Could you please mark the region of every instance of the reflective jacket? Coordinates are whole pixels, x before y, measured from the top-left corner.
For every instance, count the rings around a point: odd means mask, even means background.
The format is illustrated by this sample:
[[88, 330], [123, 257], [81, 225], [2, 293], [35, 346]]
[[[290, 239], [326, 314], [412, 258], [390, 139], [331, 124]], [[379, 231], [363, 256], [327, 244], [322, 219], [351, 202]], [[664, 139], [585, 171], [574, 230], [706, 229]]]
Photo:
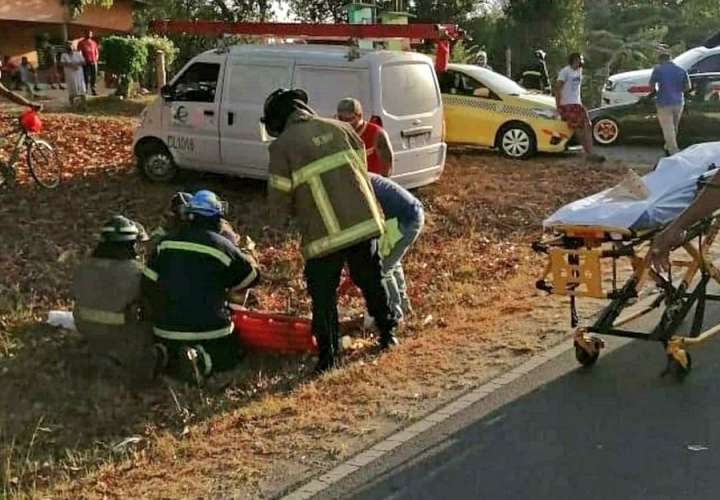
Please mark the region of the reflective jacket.
[[302, 237], [303, 255], [305, 259], [322, 257], [381, 235], [384, 228], [384, 218], [373, 193], [368, 176], [363, 142], [350, 125], [334, 120], [322, 118], [305, 111], [296, 111], [289, 119], [285, 130], [270, 146], [269, 203], [283, 223], [286, 216], [292, 216], [298, 224]]
[[92, 257], [81, 263], [76, 270], [71, 288], [71, 293], [75, 301], [73, 314], [78, 331], [87, 339], [91, 352], [110, 356], [124, 365], [128, 365], [130, 359], [139, 354], [148, 344], [151, 338], [147, 324], [139, 322], [139, 309], [141, 297], [141, 288], [142, 266], [136, 259], [117, 260]]
[[258, 279], [257, 266], [251, 257], [244, 255], [235, 245], [215, 231], [196, 222], [173, 233], [161, 241], [145, 267], [143, 285], [151, 303], [155, 335], [167, 340], [194, 341], [216, 339], [230, 335], [234, 331], [227, 303], [228, 290], [252, 286]]

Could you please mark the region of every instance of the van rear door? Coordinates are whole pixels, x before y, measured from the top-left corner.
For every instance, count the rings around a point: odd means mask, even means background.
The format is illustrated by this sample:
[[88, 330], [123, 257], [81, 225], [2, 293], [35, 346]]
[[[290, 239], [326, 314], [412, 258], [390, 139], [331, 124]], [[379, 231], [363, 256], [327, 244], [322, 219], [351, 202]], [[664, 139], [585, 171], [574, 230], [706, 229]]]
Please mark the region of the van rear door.
[[439, 87], [434, 69], [428, 61], [409, 60], [398, 62], [388, 62], [380, 67], [381, 108], [379, 117], [392, 142], [395, 154], [394, 178], [406, 187], [415, 187], [433, 182], [440, 176], [444, 167], [446, 147], [443, 141], [443, 110]]

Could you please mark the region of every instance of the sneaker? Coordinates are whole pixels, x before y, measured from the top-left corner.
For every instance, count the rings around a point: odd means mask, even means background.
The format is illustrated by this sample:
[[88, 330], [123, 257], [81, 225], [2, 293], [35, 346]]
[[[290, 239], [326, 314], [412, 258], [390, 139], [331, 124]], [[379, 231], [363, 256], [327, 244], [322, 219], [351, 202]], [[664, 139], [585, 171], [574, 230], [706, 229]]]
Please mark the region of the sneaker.
[[391, 334], [381, 335], [379, 342], [379, 347], [381, 351], [389, 350], [399, 345], [400, 343], [399, 339], [393, 333], [389, 333]]

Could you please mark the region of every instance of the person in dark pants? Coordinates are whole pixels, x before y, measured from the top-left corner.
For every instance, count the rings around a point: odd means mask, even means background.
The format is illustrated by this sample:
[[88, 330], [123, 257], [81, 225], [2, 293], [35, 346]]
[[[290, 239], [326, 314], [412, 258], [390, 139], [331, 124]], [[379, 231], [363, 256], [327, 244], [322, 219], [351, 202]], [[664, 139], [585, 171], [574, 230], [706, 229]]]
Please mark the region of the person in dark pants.
[[324, 372], [336, 366], [339, 344], [339, 329], [337, 307], [337, 290], [344, 265], [348, 265], [352, 280], [361, 288], [370, 314], [374, 317], [380, 334], [379, 345], [383, 351], [397, 344], [395, 333], [397, 319], [389, 307], [387, 294], [382, 284], [382, 271], [378, 239], [385, 234], [385, 221], [374, 195], [368, 176], [363, 142], [351, 126], [336, 120], [321, 118], [308, 106], [307, 94], [301, 90], [278, 89], [266, 99], [263, 122], [268, 133], [277, 138], [270, 146], [269, 202], [273, 221], [283, 223], [290, 215], [296, 221], [302, 236], [302, 250], [305, 261], [305, 276], [313, 305], [313, 330], [318, 342], [319, 357], [316, 372]]
[[187, 211], [188, 219], [187, 223], [161, 240], [143, 270], [143, 291], [151, 306], [156, 346], [166, 360], [169, 371], [179, 374], [182, 378], [200, 385], [214, 372], [232, 369], [240, 360], [240, 347], [227, 303], [227, 292], [241, 290], [253, 286], [258, 280], [257, 265], [251, 257], [242, 253], [233, 243], [220, 234], [220, 221], [225, 211], [224, 204], [211, 191], [201, 190], [188, 201]]
[[93, 38], [94, 33], [90, 30], [86, 30], [85, 37], [78, 42], [78, 49], [82, 54], [85, 61], [85, 64], [83, 68], [86, 87], [90, 89], [93, 96], [97, 95], [96, 85], [97, 79], [99, 55], [99, 48], [98, 44]]

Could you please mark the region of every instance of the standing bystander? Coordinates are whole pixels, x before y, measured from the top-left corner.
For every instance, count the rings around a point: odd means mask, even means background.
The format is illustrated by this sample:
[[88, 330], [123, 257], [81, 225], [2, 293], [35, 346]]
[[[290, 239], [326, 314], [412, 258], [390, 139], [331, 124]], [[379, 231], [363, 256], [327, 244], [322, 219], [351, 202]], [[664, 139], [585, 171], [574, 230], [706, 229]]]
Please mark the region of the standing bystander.
[[83, 70], [84, 70], [84, 74], [85, 86], [91, 90], [93, 96], [97, 95], [96, 85], [98, 69], [99, 53], [99, 48], [98, 44], [93, 38], [94, 33], [90, 30], [86, 30], [85, 37], [78, 42], [78, 50], [81, 52], [85, 62]]
[[81, 108], [85, 108], [86, 88], [83, 73], [84, 60], [82, 55], [79, 51], [73, 50], [72, 44], [68, 42], [65, 48], [65, 53], [62, 54], [60, 64], [63, 67], [70, 105], [74, 106], [78, 100]]
[[581, 53], [571, 53], [568, 59], [568, 65], [561, 70], [555, 85], [555, 91], [556, 103], [559, 114], [573, 132], [579, 137], [585, 154], [586, 160], [599, 163], [604, 161], [605, 157], [593, 153], [593, 148], [590, 119], [581, 99], [581, 88], [582, 84], [584, 59]]
[[651, 96], [655, 96], [657, 111], [657, 117], [662, 130], [665, 143], [665, 150], [667, 154], [672, 155], [678, 152], [677, 135], [684, 106], [684, 92], [690, 90], [691, 85], [687, 71], [673, 62], [668, 52], [662, 52], [659, 56], [659, 64], [654, 67], [650, 80]]

